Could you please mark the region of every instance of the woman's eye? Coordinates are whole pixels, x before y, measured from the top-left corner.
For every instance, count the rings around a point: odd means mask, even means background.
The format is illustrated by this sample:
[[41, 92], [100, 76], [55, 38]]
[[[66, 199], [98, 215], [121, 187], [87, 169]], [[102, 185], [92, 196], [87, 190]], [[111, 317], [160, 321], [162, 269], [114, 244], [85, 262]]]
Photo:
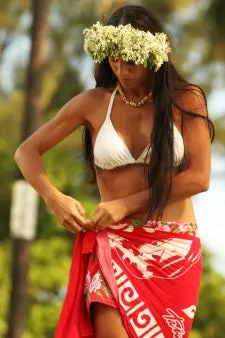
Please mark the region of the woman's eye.
[[118, 60], [118, 58], [116, 58], [110, 57], [110, 61], [113, 62], [117, 62]]
[[134, 65], [135, 63], [135, 62], [131, 60], [130, 59], [127, 63], [131, 65]]

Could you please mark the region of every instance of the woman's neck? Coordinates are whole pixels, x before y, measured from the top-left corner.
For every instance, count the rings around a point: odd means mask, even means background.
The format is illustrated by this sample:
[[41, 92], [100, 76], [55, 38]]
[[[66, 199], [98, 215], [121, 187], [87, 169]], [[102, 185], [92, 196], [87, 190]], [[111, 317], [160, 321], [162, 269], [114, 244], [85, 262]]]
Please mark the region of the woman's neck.
[[125, 95], [128, 99], [132, 99], [136, 101], [140, 101], [142, 99], [152, 91], [152, 81], [149, 81], [149, 78], [147, 83], [147, 80], [146, 82], [136, 86], [132, 87], [128, 84], [127, 85], [121, 84], [122, 89]]

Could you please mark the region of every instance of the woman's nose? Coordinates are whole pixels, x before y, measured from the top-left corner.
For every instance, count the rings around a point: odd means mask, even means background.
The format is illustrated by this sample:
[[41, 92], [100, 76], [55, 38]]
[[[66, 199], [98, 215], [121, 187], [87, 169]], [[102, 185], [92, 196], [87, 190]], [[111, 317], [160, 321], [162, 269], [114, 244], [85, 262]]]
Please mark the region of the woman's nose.
[[127, 72], [127, 68], [124, 62], [123, 61], [119, 61], [117, 65], [117, 75], [121, 76], [123, 75], [127, 75], [128, 71]]

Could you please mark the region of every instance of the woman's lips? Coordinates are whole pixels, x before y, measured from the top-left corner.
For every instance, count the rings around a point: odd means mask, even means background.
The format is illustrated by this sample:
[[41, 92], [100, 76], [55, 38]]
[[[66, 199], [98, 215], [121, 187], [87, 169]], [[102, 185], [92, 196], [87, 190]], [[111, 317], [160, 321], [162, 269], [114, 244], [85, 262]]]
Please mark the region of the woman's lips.
[[121, 84], [126, 85], [128, 85], [129, 84], [131, 80], [129, 79], [122, 79], [120, 80]]

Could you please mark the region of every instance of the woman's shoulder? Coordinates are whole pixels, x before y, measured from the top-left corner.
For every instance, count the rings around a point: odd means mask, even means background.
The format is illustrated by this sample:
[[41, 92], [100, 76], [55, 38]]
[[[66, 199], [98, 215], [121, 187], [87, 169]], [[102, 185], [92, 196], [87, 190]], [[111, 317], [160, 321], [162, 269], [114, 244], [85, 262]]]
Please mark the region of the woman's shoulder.
[[106, 98], [110, 95], [111, 95], [114, 89], [113, 87], [106, 87], [108, 88], [102, 87], [99, 87], [91, 89], [85, 91], [80, 94], [83, 100], [91, 100], [85, 102], [92, 102], [101, 100], [102, 102], [102, 99]]
[[100, 103], [101, 105], [105, 102], [109, 102], [108, 101], [112, 93], [114, 88], [112, 87], [105, 88], [103, 87], [96, 87], [98, 88], [89, 89], [79, 94], [73, 98], [72, 99], [79, 103], [81, 109], [87, 113], [91, 111], [93, 115], [93, 111], [98, 111]]
[[95, 121], [102, 119], [102, 115], [107, 106], [111, 96], [114, 88], [109, 88], [97, 87], [99, 88], [90, 89], [82, 92], [78, 94], [73, 97], [61, 108], [64, 113], [64, 117], [70, 119], [75, 117], [80, 119], [82, 121], [82, 125], [91, 126], [95, 125]]
[[202, 88], [194, 84], [187, 84], [185, 87], [175, 91], [174, 96], [174, 102], [178, 109], [182, 111], [193, 112], [197, 112], [198, 114], [205, 115], [205, 111], [207, 106], [206, 96]]

